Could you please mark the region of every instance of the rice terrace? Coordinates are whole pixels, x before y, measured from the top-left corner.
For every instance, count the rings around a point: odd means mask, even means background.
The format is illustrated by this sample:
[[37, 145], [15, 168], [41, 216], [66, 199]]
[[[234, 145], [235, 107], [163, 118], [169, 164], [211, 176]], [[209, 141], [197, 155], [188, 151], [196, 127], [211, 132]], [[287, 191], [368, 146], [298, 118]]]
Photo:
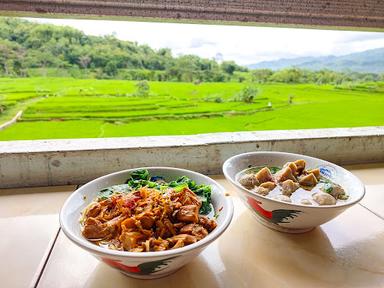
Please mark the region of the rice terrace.
[[235, 101], [234, 96], [242, 90], [245, 84], [241, 83], [199, 83], [149, 82], [149, 95], [136, 95], [138, 81], [55, 78], [14, 78], [1, 78], [0, 83], [0, 93], [3, 97], [2, 102], [12, 107], [9, 112], [3, 114], [2, 121], [23, 107], [24, 111], [21, 119], [15, 124], [0, 132], [0, 140], [63, 138], [75, 138], [187, 134], [214, 132], [255, 130], [366, 126], [384, 125], [384, 83], [368, 83], [354, 87], [335, 87], [331, 85], [299, 84], [253, 84], [259, 91], [255, 100], [250, 103]]
[[7, 123], [22, 111], [22, 115], [13, 123], [0, 129], [0, 140], [49, 139], [167, 135], [182, 135], [218, 132], [370, 126], [384, 125], [384, 47], [342, 56], [309, 58], [307, 63], [289, 60], [260, 63], [242, 66], [234, 62], [202, 58], [195, 55], [173, 56], [173, 52], [167, 48], [156, 49], [133, 42], [120, 40], [112, 35], [102, 36], [89, 36], [76, 29], [48, 24], [39, 24], [24, 20], [9, 18], [0, 18], [0, 125]]

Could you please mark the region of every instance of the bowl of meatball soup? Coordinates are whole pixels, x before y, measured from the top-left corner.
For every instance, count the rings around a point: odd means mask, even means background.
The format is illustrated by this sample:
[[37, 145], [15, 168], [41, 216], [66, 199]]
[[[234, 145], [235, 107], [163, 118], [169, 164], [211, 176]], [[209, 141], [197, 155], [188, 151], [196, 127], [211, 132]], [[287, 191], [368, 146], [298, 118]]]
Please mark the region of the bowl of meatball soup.
[[308, 231], [332, 219], [361, 200], [366, 192], [363, 184], [355, 175], [343, 168], [330, 162], [304, 155], [281, 152], [251, 152], [233, 156], [224, 162], [223, 171], [227, 180], [231, 182], [238, 192], [245, 205], [252, 211], [258, 221], [270, 228], [283, 232], [300, 233]]

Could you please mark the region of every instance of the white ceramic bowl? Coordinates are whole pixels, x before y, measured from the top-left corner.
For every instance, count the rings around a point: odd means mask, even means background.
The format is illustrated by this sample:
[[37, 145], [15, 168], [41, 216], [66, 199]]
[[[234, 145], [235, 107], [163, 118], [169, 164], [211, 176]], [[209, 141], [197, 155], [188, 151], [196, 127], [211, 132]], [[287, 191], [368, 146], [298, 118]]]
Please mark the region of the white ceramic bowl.
[[[329, 162], [315, 158], [303, 155], [281, 152], [251, 152], [234, 156], [225, 161], [223, 165], [223, 171], [225, 176], [237, 189], [242, 199], [246, 205], [254, 214], [261, 223], [273, 229], [284, 232], [295, 233], [305, 232], [332, 219], [361, 200], [365, 193], [365, 188], [362, 182], [358, 178], [348, 171], [341, 167]], [[282, 166], [287, 162], [298, 160], [299, 159], [305, 159], [307, 168], [320, 168], [321, 174], [325, 176], [343, 187], [349, 195], [349, 199], [344, 203], [335, 205], [313, 206], [287, 203], [271, 199], [248, 190], [238, 183], [236, 176], [239, 172], [251, 166]]]
[[[150, 279], [159, 278], [171, 274], [189, 262], [195, 257], [209, 244], [220, 236], [226, 229], [230, 223], [233, 215], [233, 205], [230, 196], [225, 196], [223, 188], [217, 182], [206, 176], [192, 171], [181, 169], [165, 167], [143, 167], [116, 172], [96, 179], [86, 184], [74, 192], [66, 201], [60, 213], [60, 223], [65, 235], [77, 245], [91, 253], [97, 258], [127, 275], [135, 278], [146, 279]], [[212, 189], [212, 202], [215, 211], [221, 210], [217, 219], [217, 226], [208, 236], [197, 242], [178, 249], [156, 252], [139, 252], [117, 251], [97, 246], [82, 236], [80, 222], [79, 224], [80, 213], [92, 200], [96, 198], [98, 191], [106, 187], [117, 184], [122, 184], [129, 178], [130, 172], [139, 169], [147, 169], [151, 176], [162, 176], [167, 181], [175, 180], [179, 177], [184, 175], [195, 181], [198, 184], [203, 184], [210, 185]]]

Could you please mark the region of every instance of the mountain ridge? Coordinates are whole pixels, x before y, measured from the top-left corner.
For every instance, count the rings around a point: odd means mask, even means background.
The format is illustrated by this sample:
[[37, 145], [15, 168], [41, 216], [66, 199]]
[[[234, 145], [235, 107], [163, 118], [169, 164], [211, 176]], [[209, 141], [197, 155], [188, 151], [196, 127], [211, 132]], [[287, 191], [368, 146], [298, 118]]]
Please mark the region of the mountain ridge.
[[303, 68], [316, 71], [326, 69], [342, 72], [349, 71], [359, 72], [382, 73], [384, 72], [384, 47], [382, 48], [371, 49], [360, 52], [357, 52], [339, 56], [332, 55], [316, 57], [314, 57], [281, 58], [281, 59], [269, 61], [264, 61], [247, 65], [248, 68], [253, 69], [266, 69], [277, 70], [296, 67], [297, 68]]

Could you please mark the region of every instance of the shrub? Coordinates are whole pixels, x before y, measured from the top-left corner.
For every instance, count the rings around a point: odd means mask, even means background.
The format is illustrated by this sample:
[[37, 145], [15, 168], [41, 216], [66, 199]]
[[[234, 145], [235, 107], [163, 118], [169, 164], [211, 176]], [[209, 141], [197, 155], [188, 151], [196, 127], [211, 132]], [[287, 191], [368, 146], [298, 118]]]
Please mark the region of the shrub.
[[145, 80], [144, 80], [136, 83], [136, 93], [134, 93], [138, 96], [145, 97], [149, 95], [150, 87], [147, 81]]
[[247, 86], [243, 88], [238, 95], [237, 100], [238, 101], [244, 102], [247, 103], [252, 103], [256, 97], [258, 93], [258, 89], [254, 87], [250, 86]]
[[222, 103], [223, 101], [224, 100], [220, 97], [216, 97], [214, 101], [216, 103]]
[[294, 95], [290, 94], [288, 97], [288, 104], [293, 104], [293, 99], [296, 97]]

